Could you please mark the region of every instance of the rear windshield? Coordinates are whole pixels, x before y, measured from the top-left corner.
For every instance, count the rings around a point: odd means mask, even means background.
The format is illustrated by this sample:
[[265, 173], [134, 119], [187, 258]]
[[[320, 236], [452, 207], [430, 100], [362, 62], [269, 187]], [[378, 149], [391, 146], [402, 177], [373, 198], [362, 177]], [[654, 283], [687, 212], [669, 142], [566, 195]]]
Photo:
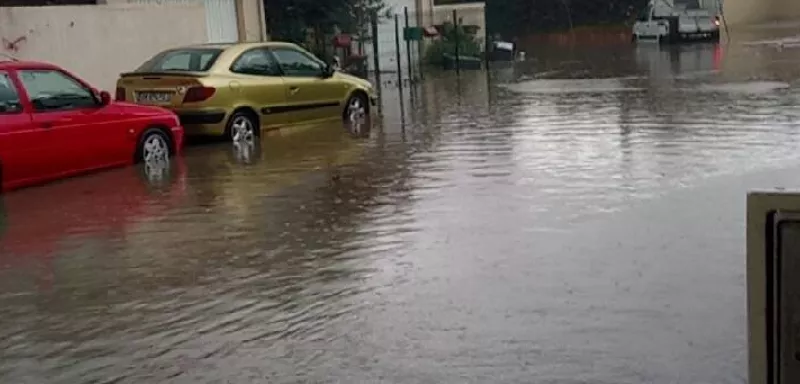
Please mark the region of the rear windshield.
[[165, 51], [155, 56], [136, 69], [137, 72], [185, 71], [202, 72], [208, 71], [213, 65], [223, 50], [215, 48], [194, 48], [190, 49], [178, 49]]
[[699, 9], [701, 8], [699, 0], [675, 0], [674, 4], [678, 7], [682, 7], [686, 9]]

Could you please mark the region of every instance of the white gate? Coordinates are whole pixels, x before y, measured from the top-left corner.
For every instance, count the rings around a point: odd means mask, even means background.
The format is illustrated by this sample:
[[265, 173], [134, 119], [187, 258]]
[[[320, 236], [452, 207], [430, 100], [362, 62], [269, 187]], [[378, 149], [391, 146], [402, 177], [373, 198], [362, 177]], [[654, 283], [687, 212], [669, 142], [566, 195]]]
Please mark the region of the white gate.
[[[405, 26], [405, 19], [404, 10], [407, 6], [409, 14], [409, 26], [413, 27], [417, 25], [416, 0], [389, 0], [385, 3], [390, 6], [393, 14], [391, 18], [380, 18], [378, 25], [377, 35], [374, 39], [375, 43], [378, 44], [378, 59], [381, 72], [396, 72], [398, 51], [396, 47], [395, 34], [396, 36], [394, 14], [398, 15], [400, 42], [399, 52], [401, 69], [406, 77], [409, 69], [408, 68], [406, 44], [403, 38], [403, 30]], [[412, 47], [412, 64], [413, 66], [417, 55]], [[371, 57], [373, 51], [370, 43], [366, 50]], [[372, 59], [369, 64], [372, 65]]]
[[[206, 16], [207, 42], [212, 43], [222, 43], [237, 42], [239, 39], [236, 4], [233, 0], [202, 0], [204, 4]], [[127, 4], [156, 5], [181, 4], [188, 4], [195, 3], [200, 0], [127, 0]], [[113, 5], [113, 2], [108, 3]]]
[[237, 16], [235, 2], [231, 0], [204, 0], [205, 4], [206, 12], [207, 34], [209, 43], [229, 43], [239, 41], [239, 36], [237, 22]]

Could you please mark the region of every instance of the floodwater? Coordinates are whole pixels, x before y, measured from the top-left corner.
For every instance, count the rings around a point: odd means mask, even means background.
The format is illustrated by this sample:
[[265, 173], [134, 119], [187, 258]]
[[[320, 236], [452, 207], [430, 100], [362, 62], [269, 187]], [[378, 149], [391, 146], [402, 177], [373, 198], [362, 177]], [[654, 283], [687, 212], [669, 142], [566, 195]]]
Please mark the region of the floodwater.
[[338, 127], [316, 127], [268, 137], [250, 154], [223, 143], [191, 146], [160, 180], [147, 181], [140, 168], [121, 169], [4, 195], [0, 245], [0, 382], [5, 383], [542, 383], [745, 383], [747, 357], [743, 220], [745, 190], [795, 182], [800, 161], [799, 48], [754, 34], [726, 45], [700, 44], [670, 49], [625, 45], [530, 50], [533, 61], [514, 68], [495, 68], [489, 78], [482, 72], [463, 72], [460, 78], [434, 74], [402, 93], [402, 109], [397, 88], [384, 83], [384, 124], [374, 127], [368, 138], [353, 138]]

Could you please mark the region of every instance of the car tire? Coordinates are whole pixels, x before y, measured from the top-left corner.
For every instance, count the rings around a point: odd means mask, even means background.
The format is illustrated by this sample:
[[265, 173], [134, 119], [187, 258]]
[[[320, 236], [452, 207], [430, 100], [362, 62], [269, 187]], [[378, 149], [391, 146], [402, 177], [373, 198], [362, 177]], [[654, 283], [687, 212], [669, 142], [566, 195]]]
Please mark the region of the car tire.
[[361, 136], [368, 133], [368, 129], [369, 121], [369, 100], [363, 93], [354, 93], [348, 100], [343, 113], [343, 122], [352, 135]]
[[260, 128], [257, 117], [248, 111], [240, 110], [231, 115], [226, 126], [225, 135], [227, 141], [234, 142], [244, 140], [253, 140], [260, 135]]
[[149, 128], [142, 134], [138, 143], [134, 159], [136, 163], [141, 163], [159, 161], [168, 161], [172, 154], [171, 138], [165, 132], [157, 128]]
[[720, 31], [716, 31], [711, 33], [709, 40], [713, 42], [719, 42], [720, 40]]

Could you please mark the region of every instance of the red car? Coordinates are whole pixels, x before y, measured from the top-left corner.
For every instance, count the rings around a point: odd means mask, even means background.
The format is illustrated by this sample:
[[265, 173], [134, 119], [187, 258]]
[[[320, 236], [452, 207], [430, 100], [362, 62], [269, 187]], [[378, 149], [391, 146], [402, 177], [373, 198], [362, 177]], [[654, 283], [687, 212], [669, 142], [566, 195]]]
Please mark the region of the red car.
[[52, 64], [23, 61], [0, 61], [0, 176], [2, 191], [41, 183], [92, 171], [146, 161], [162, 161], [182, 150], [184, 133], [177, 116], [165, 109], [112, 101], [109, 92], [99, 92], [71, 73]]

